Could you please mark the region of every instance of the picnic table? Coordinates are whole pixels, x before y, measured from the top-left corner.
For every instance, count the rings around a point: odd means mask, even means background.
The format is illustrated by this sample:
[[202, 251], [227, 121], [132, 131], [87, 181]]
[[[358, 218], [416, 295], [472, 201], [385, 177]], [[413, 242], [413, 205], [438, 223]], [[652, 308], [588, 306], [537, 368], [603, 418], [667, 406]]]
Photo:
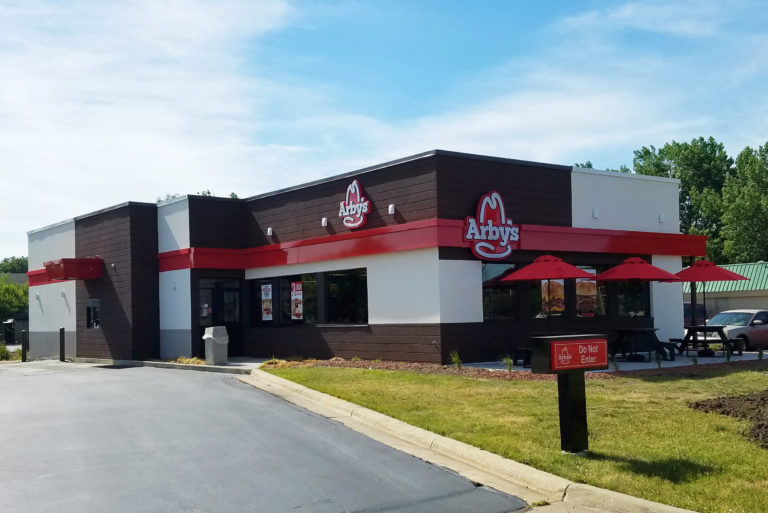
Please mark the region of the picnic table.
[[648, 361], [652, 360], [652, 352], [660, 350], [660, 343], [656, 334], [657, 328], [631, 327], [612, 328], [616, 334], [616, 338], [610, 346], [609, 351], [612, 357], [615, 358], [617, 353], [621, 352], [623, 358], [630, 359], [641, 358], [644, 362], [645, 358], [641, 353], [648, 352]]
[[[687, 356], [690, 350], [696, 350], [700, 356], [714, 355], [714, 351], [709, 347], [711, 343], [716, 343], [721, 344], [721, 348], [724, 356], [726, 351], [735, 352], [740, 356], [743, 354], [743, 341], [740, 339], [729, 339], [725, 331], [725, 325], [693, 325], [685, 326], [686, 332], [685, 336], [678, 347], [679, 355], [685, 350]], [[710, 336], [713, 334], [718, 336], [716, 339]]]

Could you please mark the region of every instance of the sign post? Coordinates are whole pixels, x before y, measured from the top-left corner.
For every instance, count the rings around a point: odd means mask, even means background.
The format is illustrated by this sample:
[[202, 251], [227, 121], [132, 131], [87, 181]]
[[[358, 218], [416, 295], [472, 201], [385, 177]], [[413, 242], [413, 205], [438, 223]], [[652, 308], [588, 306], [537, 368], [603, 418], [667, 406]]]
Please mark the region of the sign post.
[[607, 369], [608, 365], [607, 352], [607, 341], [603, 335], [587, 334], [581, 335], [539, 336], [533, 338], [531, 366], [534, 373], [556, 373], [558, 377], [558, 394], [561, 448], [564, 452], [577, 453], [588, 450], [588, 435], [585, 388], [585, 370]]

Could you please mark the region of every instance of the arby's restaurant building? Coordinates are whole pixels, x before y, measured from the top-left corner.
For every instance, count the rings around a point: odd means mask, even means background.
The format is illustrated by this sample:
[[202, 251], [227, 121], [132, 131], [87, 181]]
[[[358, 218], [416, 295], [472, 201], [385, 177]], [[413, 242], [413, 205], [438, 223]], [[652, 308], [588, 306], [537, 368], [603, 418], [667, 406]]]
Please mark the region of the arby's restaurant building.
[[64, 327], [67, 356], [121, 359], [145, 359], [203, 355], [202, 333], [207, 326], [227, 326], [230, 356], [333, 357], [444, 362], [455, 349], [463, 361], [484, 361], [512, 353], [536, 334], [610, 333], [617, 326], [657, 327], [659, 339], [681, 336], [683, 321], [681, 286], [675, 283], [599, 282], [587, 279], [554, 281], [549, 297], [541, 282], [501, 282], [502, 277], [548, 253], [591, 272], [600, 272], [635, 255], [673, 273], [681, 270], [681, 257], [705, 254], [705, 238], [679, 234], [678, 180], [435, 150], [333, 177], [245, 199], [185, 196], [158, 203], [123, 203], [29, 232], [30, 358], [59, 355], [59, 328]]

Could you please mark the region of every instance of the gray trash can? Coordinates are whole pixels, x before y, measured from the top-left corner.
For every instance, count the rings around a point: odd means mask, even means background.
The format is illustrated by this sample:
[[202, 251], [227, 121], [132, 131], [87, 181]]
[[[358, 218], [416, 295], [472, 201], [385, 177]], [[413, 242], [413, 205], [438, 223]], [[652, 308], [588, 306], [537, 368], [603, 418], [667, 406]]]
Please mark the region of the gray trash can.
[[215, 326], [206, 328], [203, 338], [205, 345], [205, 359], [207, 365], [222, 365], [227, 363], [228, 359], [228, 335], [225, 326]]

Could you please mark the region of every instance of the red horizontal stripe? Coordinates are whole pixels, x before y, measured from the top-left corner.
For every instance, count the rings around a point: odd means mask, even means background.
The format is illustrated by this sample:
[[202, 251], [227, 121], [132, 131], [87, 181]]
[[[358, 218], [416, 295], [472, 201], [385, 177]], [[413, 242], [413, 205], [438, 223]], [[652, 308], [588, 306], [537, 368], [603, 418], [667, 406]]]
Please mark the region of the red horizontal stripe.
[[[433, 247], [470, 247], [472, 243], [463, 240], [464, 220], [432, 219], [405, 224], [244, 249], [188, 248], [159, 254], [159, 271], [193, 268], [220, 269], [243, 269], [311, 262]], [[524, 250], [545, 251], [671, 255], [680, 256], [705, 254], [706, 236], [699, 236], [663, 233], [530, 225], [520, 225], [520, 248]]]
[[46, 269], [40, 269], [36, 270], [33, 270], [26, 273], [28, 278], [28, 287], [57, 283], [61, 283], [72, 280], [68, 279], [61, 279], [53, 280], [49, 279]]

